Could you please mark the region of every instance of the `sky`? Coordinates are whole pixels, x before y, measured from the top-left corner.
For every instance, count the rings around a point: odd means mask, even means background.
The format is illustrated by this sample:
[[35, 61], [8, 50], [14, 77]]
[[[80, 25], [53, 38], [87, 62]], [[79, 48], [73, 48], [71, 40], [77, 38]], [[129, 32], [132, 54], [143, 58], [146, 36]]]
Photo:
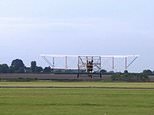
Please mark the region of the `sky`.
[[154, 45], [153, 46], [154, 40], [154, 0], [0, 0], [0, 63], [5, 63], [10, 64], [13, 59], [19, 58], [23, 60], [26, 66], [30, 66], [30, 62], [34, 60], [38, 61], [38, 65], [45, 66], [49, 66], [40, 58], [40, 54], [72, 54], [79, 55], [83, 54], [106, 55], [120, 55], [137, 54], [141, 56], [138, 59], [130, 68], [130, 70], [135, 71], [141, 71], [144, 69], [149, 69], [154, 70], [154, 57], [153, 53]]

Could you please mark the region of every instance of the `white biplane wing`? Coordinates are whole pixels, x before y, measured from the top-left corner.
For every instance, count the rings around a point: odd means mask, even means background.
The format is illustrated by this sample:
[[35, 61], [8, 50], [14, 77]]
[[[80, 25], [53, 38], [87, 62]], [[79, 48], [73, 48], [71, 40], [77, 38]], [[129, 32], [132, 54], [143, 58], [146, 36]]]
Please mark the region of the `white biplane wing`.
[[[126, 71], [134, 62], [139, 56], [140, 55], [62, 55], [52, 54], [54, 55], [46, 54], [41, 54], [40, 56], [48, 63], [50, 67], [55, 68], [56, 68], [55, 64], [56, 60], [54, 59], [58, 58], [62, 58], [64, 59], [65, 67], [62, 69], [70, 69], [72, 68], [68, 68], [68, 64], [69, 58], [76, 58], [77, 65], [76, 65], [79, 70], [79, 67], [85, 67], [86, 65], [86, 63], [87, 61], [93, 59], [98, 61], [96, 62], [95, 63], [96, 67], [97, 67], [101, 70], [103, 66], [102, 60], [105, 58], [111, 59], [111, 64], [112, 64], [111, 66], [114, 71], [115, 67], [115, 60], [116, 58], [123, 59], [124, 59], [124, 67]], [[128, 59], [130, 59], [132, 60], [128, 62]], [[50, 60], [47, 58], [50, 57]]]

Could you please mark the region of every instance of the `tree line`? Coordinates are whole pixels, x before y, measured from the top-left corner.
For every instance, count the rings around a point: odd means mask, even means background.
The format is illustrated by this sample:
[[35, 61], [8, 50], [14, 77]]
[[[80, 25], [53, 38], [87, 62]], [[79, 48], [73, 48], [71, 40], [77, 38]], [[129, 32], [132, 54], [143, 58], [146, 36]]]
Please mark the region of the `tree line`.
[[31, 66], [30, 67], [26, 67], [22, 60], [20, 59], [15, 59], [15, 61], [14, 59], [9, 67], [7, 64], [0, 64], [0, 73], [49, 73], [53, 70], [49, 67], [46, 67], [44, 68], [40, 66], [37, 66], [37, 65], [36, 61], [32, 61], [31, 64]]
[[[20, 59], [15, 59], [15, 61], [14, 59], [9, 67], [7, 64], [0, 64], [0, 73], [52, 73], [53, 71], [50, 67], [46, 67], [44, 68], [40, 66], [37, 66], [37, 62], [35, 61], [31, 61], [31, 65], [30, 67], [26, 67], [22, 60]], [[154, 71], [149, 70], [148, 68], [147, 70], [143, 70], [143, 72], [141, 73], [148, 75], [154, 74]], [[102, 69], [101, 72], [103, 74], [107, 74], [105, 73], [110, 74], [112, 73], [116, 74], [113, 72], [107, 72], [107, 70]], [[68, 70], [64, 72], [73, 73], [73, 72], [75, 73], [78, 71], [76, 70]], [[64, 70], [57, 70], [58, 73], [60, 73]], [[128, 73], [127, 69], [125, 72], [124, 70], [124, 73]]]

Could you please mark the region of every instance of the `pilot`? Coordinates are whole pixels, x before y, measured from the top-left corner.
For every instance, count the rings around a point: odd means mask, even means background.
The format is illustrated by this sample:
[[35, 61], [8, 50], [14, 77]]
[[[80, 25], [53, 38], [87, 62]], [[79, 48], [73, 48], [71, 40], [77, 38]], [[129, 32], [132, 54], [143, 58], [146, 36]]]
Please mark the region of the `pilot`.
[[89, 61], [87, 61], [87, 71], [89, 75], [88, 76], [92, 78], [92, 75], [91, 74], [93, 70], [93, 60]]

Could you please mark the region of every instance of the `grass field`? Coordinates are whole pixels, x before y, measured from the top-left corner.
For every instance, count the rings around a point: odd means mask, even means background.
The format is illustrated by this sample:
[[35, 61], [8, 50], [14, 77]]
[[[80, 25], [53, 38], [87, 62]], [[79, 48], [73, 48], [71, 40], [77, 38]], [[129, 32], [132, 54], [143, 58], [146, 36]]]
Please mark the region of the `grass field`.
[[[0, 82], [0, 115], [154, 115], [154, 83], [115, 83], [93, 82]], [[17, 86], [19, 88], [13, 88]], [[10, 88], [4, 88], [9, 87]]]

